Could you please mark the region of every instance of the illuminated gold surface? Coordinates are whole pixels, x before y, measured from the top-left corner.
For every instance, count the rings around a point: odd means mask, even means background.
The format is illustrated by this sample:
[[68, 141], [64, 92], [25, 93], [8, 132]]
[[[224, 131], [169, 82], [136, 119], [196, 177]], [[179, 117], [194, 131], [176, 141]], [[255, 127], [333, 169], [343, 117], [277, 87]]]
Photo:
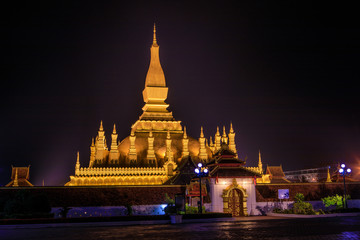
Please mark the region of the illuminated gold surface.
[[208, 160], [208, 156], [207, 151], [205, 144], [205, 139], [203, 131], [203, 127], [201, 125], [201, 129], [199, 141], [200, 145], [199, 154], [199, 159], [206, 162]]
[[145, 104], [143, 108], [143, 113], [140, 117], [140, 120], [173, 120], [172, 113], [167, 110], [169, 105], [164, 102], [167, 98], [168, 90], [165, 79], [164, 73], [160, 63], [159, 52], [159, 46], [156, 39], [156, 29], [154, 24], [154, 32], [153, 43], [150, 49], [151, 55], [150, 63], [145, 82], [145, 88], [143, 91], [143, 97]]
[[218, 151], [221, 147], [221, 136], [219, 131], [219, 127], [217, 127], [217, 130], [215, 136], [215, 151]]
[[186, 128], [184, 125], [184, 130], [182, 142], [182, 147], [183, 145], [182, 152], [182, 158], [186, 157], [190, 155], [189, 148], [189, 139], [187, 135]]
[[[190, 155], [195, 162], [211, 159], [214, 152], [220, 149], [221, 141], [230, 142], [230, 148], [236, 153], [235, 134], [231, 125], [228, 139], [224, 127], [222, 136], [220, 135], [218, 127], [215, 136], [215, 144], [210, 139], [210, 145], [206, 145], [206, 139], [203, 132], [203, 128], [201, 126], [200, 138], [197, 140], [187, 135], [186, 128], [182, 129], [181, 122], [174, 120], [172, 113], [167, 110], [168, 104], [165, 103], [168, 91], [163, 70], [160, 63], [159, 54], [159, 46], [157, 43], [155, 26], [154, 25], [153, 42], [151, 49], [151, 59], [145, 82], [145, 87], [143, 91], [143, 97], [145, 104], [143, 108], [143, 113], [135, 123], [131, 127], [131, 134], [120, 142], [118, 140], [115, 124], [111, 135], [111, 140], [110, 151], [107, 147], [103, 122], [101, 121], [97, 136], [92, 142], [90, 148], [90, 159], [88, 167], [81, 167], [78, 154], [75, 169], [75, 175], [70, 177], [70, 181], [65, 185], [70, 186], [93, 185], [151, 185], [162, 184], [175, 174], [176, 169], [182, 158]], [[259, 167], [251, 168], [253, 172], [259, 172]]]
[[235, 133], [231, 122], [230, 125], [230, 131], [228, 135], [229, 137], [229, 149], [235, 153], [236, 155], [237, 153], [235, 141]]

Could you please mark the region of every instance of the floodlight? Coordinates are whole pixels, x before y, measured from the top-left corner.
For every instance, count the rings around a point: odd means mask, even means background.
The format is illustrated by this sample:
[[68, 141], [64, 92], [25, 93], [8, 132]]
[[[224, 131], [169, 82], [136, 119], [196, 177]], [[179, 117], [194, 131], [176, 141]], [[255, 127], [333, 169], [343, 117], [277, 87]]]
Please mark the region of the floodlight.
[[202, 163], [198, 163], [198, 167], [201, 168], [202, 167]]
[[350, 173], [351, 171], [351, 169], [349, 167], [347, 170], [347, 173]]
[[195, 171], [198, 175], [199, 172], [199, 169], [196, 168]]
[[341, 164], [341, 168], [345, 168], [345, 164]]
[[343, 173], [344, 171], [344, 169], [342, 167], [340, 170], [339, 168], [339, 173]]

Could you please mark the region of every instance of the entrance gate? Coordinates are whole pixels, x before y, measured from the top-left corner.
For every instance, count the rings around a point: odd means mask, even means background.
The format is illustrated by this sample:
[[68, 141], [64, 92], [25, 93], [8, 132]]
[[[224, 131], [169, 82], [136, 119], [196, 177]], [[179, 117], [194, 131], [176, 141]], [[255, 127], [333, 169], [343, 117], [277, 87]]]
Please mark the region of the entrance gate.
[[238, 189], [232, 189], [229, 194], [229, 200], [228, 204], [229, 212], [232, 213], [233, 216], [242, 216], [244, 215], [243, 206], [243, 196], [242, 192]]
[[246, 205], [247, 199], [246, 190], [242, 187], [237, 184], [236, 179], [233, 179], [233, 183], [230, 186], [223, 190], [223, 193], [222, 198], [223, 196], [224, 213], [231, 213], [233, 217], [234, 216], [246, 216], [247, 214], [247, 209]]

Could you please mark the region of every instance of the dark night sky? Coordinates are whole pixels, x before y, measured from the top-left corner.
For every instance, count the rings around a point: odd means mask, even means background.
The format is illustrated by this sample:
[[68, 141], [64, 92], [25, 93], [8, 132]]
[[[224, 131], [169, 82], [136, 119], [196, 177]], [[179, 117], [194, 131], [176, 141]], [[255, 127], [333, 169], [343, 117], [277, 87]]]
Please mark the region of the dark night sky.
[[216, 126], [233, 124], [236, 132], [236, 144], [241, 158], [248, 156], [247, 166], [256, 166], [259, 148], [265, 165], [283, 165], [284, 170], [320, 167], [341, 161], [359, 166], [360, 158], [360, 104], [358, 87], [360, 47], [359, 15], [354, 5], [314, 5], [313, 1], [285, 1], [275, 4], [271, 1], [200, 1], [196, 3], [179, 1], [126, 1], [40, 1], [12, 1], [12, 5], [2, 6], [1, 33], [1, 80], [2, 86], [1, 103], [0, 186], [10, 182], [11, 165], [20, 166], [31, 165], [30, 181], [39, 186], [44, 178], [46, 185], [63, 185], [74, 172], [77, 149], [83, 166], [88, 164], [91, 138], [96, 136], [100, 121], [103, 120], [109, 143], [112, 125], [116, 123], [120, 140], [129, 135], [131, 126], [141, 114], [143, 105], [142, 94], [149, 61], [153, 22], [157, 23], [157, 31], [161, 62], [169, 89], [168, 102], [175, 118], [187, 126], [189, 136], [198, 137], [202, 124], [206, 137], [215, 135]]

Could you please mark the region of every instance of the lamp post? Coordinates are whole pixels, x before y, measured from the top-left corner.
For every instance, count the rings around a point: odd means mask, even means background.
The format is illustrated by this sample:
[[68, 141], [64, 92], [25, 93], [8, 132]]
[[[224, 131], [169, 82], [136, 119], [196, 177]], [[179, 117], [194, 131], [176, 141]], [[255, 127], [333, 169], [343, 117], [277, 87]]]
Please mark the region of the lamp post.
[[343, 176], [344, 190], [344, 207], [347, 208], [348, 208], [347, 204], [346, 193], [345, 175], [349, 175], [351, 173], [351, 169], [349, 168], [348, 167], [345, 171], [345, 164], [341, 164], [340, 167], [342, 167], [338, 170], [340, 174], [341, 175]]
[[208, 175], [208, 169], [207, 167], [203, 167], [202, 163], [198, 163], [197, 168], [195, 168], [195, 172], [199, 178], [200, 194], [200, 214], [202, 214], [202, 194], [201, 177], [204, 177]]

